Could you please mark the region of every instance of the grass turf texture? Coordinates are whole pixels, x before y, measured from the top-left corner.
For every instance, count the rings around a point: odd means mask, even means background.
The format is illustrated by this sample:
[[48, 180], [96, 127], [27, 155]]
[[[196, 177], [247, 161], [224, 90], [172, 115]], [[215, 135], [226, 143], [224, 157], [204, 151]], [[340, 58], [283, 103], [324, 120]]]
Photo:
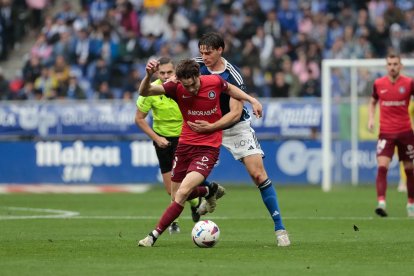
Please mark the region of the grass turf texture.
[[[388, 192], [388, 218], [380, 218], [375, 215], [375, 189], [371, 187], [338, 187], [329, 193], [324, 193], [317, 187], [278, 187], [278, 195], [285, 224], [290, 234], [292, 246], [288, 248], [278, 248], [275, 243], [273, 226], [256, 188], [228, 186], [226, 196], [219, 200], [216, 212], [207, 217], [219, 225], [221, 232], [220, 241], [214, 248], [200, 249], [192, 243], [190, 235], [193, 224], [190, 215], [190, 208], [187, 204], [180, 221], [181, 233], [170, 236], [167, 231], [161, 236], [153, 248], [137, 248], [136, 241], [142, 238], [153, 228], [168, 202], [168, 197], [163, 189], [156, 188], [144, 194], [110, 194], [88, 195], [53, 194], [24, 194], [0, 195], [0, 275], [306, 275], [414, 275], [414, 220], [406, 217], [406, 195], [391, 187]], [[14, 210], [10, 206], [33, 208], [67, 210], [80, 213], [77, 217], [58, 219], [6, 219], [17, 216], [45, 215], [35, 210]]]

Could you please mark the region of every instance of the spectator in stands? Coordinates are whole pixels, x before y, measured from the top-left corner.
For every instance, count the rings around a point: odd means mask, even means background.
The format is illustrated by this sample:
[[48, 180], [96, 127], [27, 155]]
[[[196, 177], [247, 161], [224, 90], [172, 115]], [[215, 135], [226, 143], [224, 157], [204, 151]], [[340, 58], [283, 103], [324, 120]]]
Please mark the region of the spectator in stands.
[[223, 52], [223, 56], [228, 60], [232, 60], [235, 64], [240, 64], [242, 63], [241, 58], [241, 44], [240, 42], [234, 35], [230, 34], [226, 34], [225, 38], [224, 39], [226, 47], [225, 48]]
[[76, 33], [76, 37], [72, 40], [70, 48], [71, 62], [71, 64], [74, 64], [78, 66], [82, 71], [83, 75], [86, 75], [87, 66], [89, 65], [90, 59], [90, 52], [91, 44], [90, 40], [88, 36], [88, 31], [85, 29], [81, 29]]
[[153, 34], [151, 33], [148, 35], [144, 36], [140, 38], [139, 43], [139, 56], [143, 59], [148, 59], [149, 57], [157, 55], [157, 53], [161, 47], [162, 43], [162, 41]]
[[128, 66], [128, 68], [138, 59], [140, 51], [139, 44], [139, 42], [134, 31], [130, 30], [131, 31], [127, 31], [125, 38], [122, 39], [119, 46], [119, 63], [123, 64]]
[[66, 61], [70, 62], [71, 58], [71, 33], [69, 30], [61, 33], [60, 32], [59, 39], [54, 43], [53, 48], [53, 57], [55, 60], [57, 56], [63, 56]]
[[288, 0], [281, 0], [280, 5], [280, 7], [277, 15], [278, 17], [282, 32], [283, 33], [290, 37], [297, 33], [298, 31], [298, 12], [292, 9], [291, 10], [290, 4]]
[[4, 100], [8, 100], [9, 88], [9, 82], [5, 77], [3, 71], [3, 70], [0, 66], [0, 101]]
[[41, 91], [42, 97], [42, 99], [46, 99], [48, 100], [55, 99], [57, 95], [58, 83], [57, 79], [51, 76], [49, 67], [43, 67], [41, 73], [41, 74], [35, 81], [34, 85], [37, 90]]
[[289, 97], [298, 97], [300, 92], [301, 86], [301, 84], [299, 78], [296, 74], [293, 73], [292, 67], [292, 63], [291, 59], [287, 56], [283, 58], [282, 69], [284, 73], [286, 83], [289, 84]]
[[242, 27], [236, 36], [244, 45], [245, 41], [250, 40], [253, 35], [255, 34], [256, 30], [256, 24], [252, 15], [248, 14], [247, 13], [244, 19]]
[[76, 12], [73, 10], [72, 5], [70, 1], [67, 0], [62, 3], [62, 10], [60, 11], [56, 14], [56, 18], [62, 19], [65, 24], [72, 24], [76, 18], [77, 16]]
[[271, 56], [270, 56], [268, 64], [266, 68], [266, 72], [270, 73], [272, 75], [276, 72], [282, 70], [282, 66], [285, 59], [290, 57], [287, 54], [287, 46], [282, 43], [278, 43], [278, 45], [277, 43], [273, 49], [272, 54]]
[[336, 18], [333, 18], [329, 23], [328, 25], [325, 48], [330, 49], [334, 43], [337, 39], [343, 37], [344, 33], [344, 28]]
[[190, 1], [190, 5], [186, 10], [186, 15], [190, 23], [192, 23], [196, 25], [197, 26], [201, 26], [203, 20], [206, 16], [207, 12], [207, 7], [205, 1], [199, 0], [192, 0], [194, 1]]
[[94, 0], [90, 3], [89, 8], [89, 14], [91, 18], [92, 23], [97, 24], [101, 22], [105, 17], [110, 7], [108, 1], [102, 0]]
[[293, 62], [293, 65], [292, 72], [297, 75], [299, 79], [302, 84], [306, 83], [308, 80], [313, 79], [318, 79], [320, 76], [320, 72], [318, 64], [315, 63], [317, 62], [309, 61], [309, 60], [305, 52], [301, 50], [297, 53], [298, 55], [298, 59]]
[[290, 85], [286, 82], [285, 77], [283, 71], [276, 71], [271, 78], [272, 81], [270, 87], [270, 96], [274, 98], [284, 98], [289, 97], [289, 95]]
[[385, 22], [384, 18], [380, 17], [379, 17], [375, 20], [375, 24], [374, 27], [370, 33], [369, 34], [368, 39], [370, 44], [372, 45], [374, 53], [375, 56], [381, 58], [385, 57], [387, 53], [387, 47], [389, 44], [389, 37], [390, 35], [389, 30], [386, 25]]
[[137, 97], [137, 92], [142, 79], [142, 77], [138, 69], [132, 69], [129, 73], [128, 77], [122, 91], [122, 98], [125, 99], [136, 99]]
[[[345, 44], [343, 39], [342, 37], [338, 37], [334, 42], [332, 46], [329, 50], [325, 51], [325, 55], [324, 58], [329, 59], [343, 59], [350, 58], [354, 49], [354, 44]], [[351, 48], [349, 48], [345, 46], [349, 46]]]
[[313, 17], [310, 8], [304, 8], [302, 17], [299, 19], [298, 24], [298, 32], [301, 33], [308, 35], [312, 32], [314, 27], [313, 24]]
[[387, 5], [385, 0], [370, 0], [367, 5], [368, 12], [371, 24], [374, 24], [376, 19], [382, 17], [383, 17], [384, 13], [387, 8]]
[[20, 70], [17, 70], [14, 77], [10, 79], [9, 84], [8, 90], [9, 94], [9, 99], [16, 99], [20, 98], [18, 96], [19, 92], [24, 86], [24, 82], [22, 74]]
[[265, 33], [270, 35], [276, 40], [280, 39], [281, 35], [281, 29], [280, 24], [277, 18], [277, 15], [275, 10], [269, 10], [266, 15], [266, 21], [265, 21], [263, 26], [264, 30]]
[[37, 38], [35, 44], [32, 46], [30, 54], [35, 57], [39, 58], [41, 64], [47, 66], [51, 65], [53, 62], [53, 48], [52, 46], [48, 44], [47, 39], [45, 34], [41, 33], [40, 33]]
[[106, 63], [104, 59], [100, 58], [96, 61], [96, 65], [95, 70], [91, 74], [90, 78], [92, 79], [92, 85], [95, 90], [97, 90], [102, 82], [109, 82], [111, 78], [111, 72], [109, 67]]
[[174, 61], [177, 62], [178, 62], [183, 59], [187, 58], [190, 54], [187, 44], [184, 42], [179, 42], [179, 43], [172, 47], [171, 56], [172, 56]]
[[110, 67], [118, 60], [119, 54], [119, 44], [117, 40], [112, 37], [110, 32], [109, 30], [107, 31], [102, 32], [102, 39], [97, 39], [94, 44], [96, 48], [92, 51], [94, 52], [96, 56], [95, 58], [102, 58], [109, 67]]
[[309, 35], [309, 39], [316, 41], [318, 41], [321, 46], [322, 44], [324, 49], [325, 48], [327, 36], [328, 28], [327, 29], [328, 23], [328, 17], [324, 16], [324, 14], [320, 13], [316, 13], [318, 14], [313, 14], [313, 26], [314, 26], [312, 31]]
[[265, 33], [263, 27], [261, 26], [256, 27], [256, 31], [255, 35], [251, 38], [252, 42], [258, 50], [259, 51], [260, 63], [261, 68], [266, 68], [269, 62], [269, 60], [272, 54], [272, 51], [274, 47], [274, 40], [272, 36], [268, 34]]
[[147, 8], [143, 16], [142, 17], [140, 26], [141, 28], [141, 34], [146, 37], [152, 36], [155, 38], [160, 38], [164, 33], [167, 27], [167, 25], [166, 18], [162, 16], [158, 9], [152, 7], [148, 8]]
[[258, 61], [260, 61], [260, 55], [259, 51], [251, 39], [249, 39], [245, 41], [244, 46], [242, 50], [242, 57], [241, 59], [242, 65], [246, 65], [252, 67], [257, 67], [260, 65]]
[[74, 30], [74, 31], [78, 31], [82, 29], [87, 29], [90, 24], [91, 24], [89, 15], [87, 10], [81, 10], [75, 19], [72, 25]]
[[15, 11], [16, 10], [12, 8], [12, 4], [11, 0], [1, 0], [0, 12], [1, 34], [1, 47], [0, 60], [4, 60], [7, 58], [9, 51], [14, 48], [15, 40], [14, 32], [15, 28], [14, 24], [17, 20], [17, 15]]
[[387, 53], [392, 52], [399, 53], [397, 54], [401, 53], [401, 44], [403, 36], [402, 35], [402, 29], [399, 24], [395, 23], [390, 26], [390, 36], [388, 41], [389, 43], [387, 46]]
[[260, 8], [259, 1], [255, 0], [246, 0], [244, 1], [243, 2], [243, 9], [246, 15], [246, 16], [250, 16], [252, 17], [254, 26], [261, 25], [263, 24], [265, 19], [266, 19], [266, 15], [264, 11]]
[[309, 72], [309, 76], [311, 76], [303, 85], [301, 91], [299, 95], [301, 97], [320, 97], [321, 95], [319, 79], [314, 77], [314, 73], [313, 75], [311, 71]]
[[82, 87], [80, 85], [76, 74], [71, 73], [69, 77], [68, 84], [67, 86], [62, 86], [59, 92], [59, 97], [61, 98], [74, 99], [79, 100], [86, 99], [86, 94]]
[[35, 95], [34, 83], [32, 82], [25, 82], [24, 86], [16, 93], [10, 93], [15, 95], [11, 96], [16, 98], [13, 98], [13, 100], [36, 100]]
[[103, 81], [105, 82], [100, 83], [96, 92], [95, 91], [95, 95], [96, 99], [113, 99], [114, 97], [113, 92], [112, 92], [108, 82], [107, 81]]
[[22, 70], [22, 72], [23, 78], [25, 82], [33, 82], [41, 75], [41, 71], [43, 67], [40, 63], [40, 61], [39, 57], [35, 56], [30, 56], [29, 60], [26, 62]]
[[51, 67], [50, 72], [51, 78], [57, 80], [59, 88], [64, 90], [68, 85], [70, 68], [65, 59], [63, 56], [57, 56], [54, 65]]
[[371, 44], [368, 39], [368, 36], [365, 34], [360, 34], [354, 46], [354, 51], [353, 51], [355, 59], [356, 58], [372, 58], [372, 54], [374, 53], [374, 50]]
[[121, 33], [125, 35], [126, 33], [130, 32], [134, 33], [135, 36], [140, 36], [140, 30], [139, 19], [137, 13], [134, 9], [132, 4], [128, 1], [122, 3], [119, 3], [117, 6], [118, 9], [121, 17], [120, 22], [120, 27], [122, 28], [122, 32]]
[[404, 24], [404, 19], [405, 21], [404, 15], [402, 11], [399, 7], [395, 5], [395, 0], [386, 0], [387, 8], [384, 12], [383, 16], [385, 21], [388, 27], [394, 23], [397, 23], [401, 25]]
[[242, 66], [240, 69], [242, 75], [244, 80], [244, 85], [245, 83], [247, 93], [248, 93], [252, 96], [256, 97], [260, 97], [261, 95], [258, 94], [259, 90], [256, 86], [254, 82], [254, 74], [252, 68], [249, 66]]
[[[346, 26], [355, 26], [356, 22], [356, 15], [354, 11], [352, 9], [351, 4], [344, 4], [343, 8], [341, 10], [337, 16], [337, 17], [339, 21], [340, 22]], [[369, 13], [364, 13], [367, 15], [367, 19], [369, 19], [368, 14]]]
[[179, 4], [172, 1], [171, 1], [168, 6], [168, 12], [166, 16], [167, 19], [165, 32], [166, 32], [170, 29], [176, 30], [178, 32], [186, 33], [190, 25], [190, 21], [188, 19], [183, 13], [180, 8]]
[[357, 20], [356, 23], [354, 27], [355, 31], [355, 35], [358, 36], [362, 34], [367, 36], [368, 37], [369, 36], [372, 29], [372, 25], [371, 25], [369, 20], [368, 13], [365, 9], [362, 9], [358, 10]]

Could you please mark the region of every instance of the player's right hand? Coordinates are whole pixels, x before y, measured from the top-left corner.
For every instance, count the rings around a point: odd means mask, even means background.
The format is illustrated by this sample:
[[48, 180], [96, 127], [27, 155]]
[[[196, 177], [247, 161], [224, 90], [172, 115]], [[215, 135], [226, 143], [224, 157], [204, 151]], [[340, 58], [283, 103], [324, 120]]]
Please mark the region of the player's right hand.
[[146, 66], [146, 70], [147, 74], [151, 75], [158, 71], [159, 63], [157, 60], [152, 60], [148, 61], [148, 62]]
[[168, 148], [166, 147], [170, 146], [171, 143], [164, 137], [161, 137], [161, 136], [157, 139], [155, 140], [157, 141], [155, 141], [158, 146], [158, 147], [163, 148]]
[[370, 120], [369, 119], [368, 126], [367, 125], [369, 132], [373, 133], [374, 131], [374, 123]]

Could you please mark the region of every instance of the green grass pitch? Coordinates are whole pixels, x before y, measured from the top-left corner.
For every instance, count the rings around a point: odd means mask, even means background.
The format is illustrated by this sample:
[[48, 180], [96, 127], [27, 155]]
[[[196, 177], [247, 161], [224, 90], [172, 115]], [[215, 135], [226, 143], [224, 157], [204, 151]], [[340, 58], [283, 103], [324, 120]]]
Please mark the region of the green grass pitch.
[[407, 194], [398, 192], [391, 186], [388, 192], [388, 218], [378, 218], [374, 213], [375, 201], [375, 187], [335, 187], [332, 192], [324, 193], [317, 187], [278, 187], [277, 191], [282, 214], [293, 245], [288, 248], [278, 248], [275, 243], [273, 225], [257, 189], [251, 186], [227, 186], [227, 193], [218, 203], [216, 211], [207, 217], [217, 223], [221, 231], [220, 241], [214, 248], [204, 249], [196, 247], [192, 242], [190, 235], [193, 224], [190, 215], [190, 209], [187, 205], [180, 219], [181, 233], [172, 236], [165, 232], [159, 239], [153, 248], [138, 248], [135, 243], [152, 230], [169, 201], [167, 194], [160, 186], [142, 194], [18, 194], [0, 195], [0, 275], [223, 275], [414, 275], [414, 219], [407, 218], [405, 207]]

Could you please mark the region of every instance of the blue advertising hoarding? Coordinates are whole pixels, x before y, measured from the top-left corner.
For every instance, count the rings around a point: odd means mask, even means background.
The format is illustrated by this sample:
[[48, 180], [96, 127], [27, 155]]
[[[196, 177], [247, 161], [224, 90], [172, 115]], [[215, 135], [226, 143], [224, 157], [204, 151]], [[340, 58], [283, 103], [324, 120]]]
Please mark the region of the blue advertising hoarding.
[[[43, 102], [29, 102], [0, 102], [0, 139], [10, 136], [24, 136], [59, 139], [65, 139], [65, 137], [95, 137], [113, 135], [122, 136], [139, 135], [144, 136], [143, 132], [134, 123], [136, 109], [135, 102], [115, 101]], [[263, 102], [263, 118], [257, 119], [253, 118], [252, 123], [258, 137], [297, 137], [306, 138], [311, 137], [313, 132], [320, 132], [322, 117], [322, 112], [320, 102], [311, 100], [295, 102], [267, 100]], [[333, 108], [333, 120], [337, 120], [338, 116], [337, 108]], [[151, 114], [147, 117], [150, 124], [152, 118]], [[334, 133], [338, 132], [338, 128], [333, 128]]]
[[[86, 141], [78, 140], [73, 142], [53, 141], [40, 141], [0, 142], [0, 184], [11, 183], [33, 184], [38, 183], [74, 184], [85, 183], [95, 184], [154, 183], [161, 183], [161, 176], [159, 171], [157, 158], [151, 141]], [[303, 184], [320, 185], [322, 175], [321, 150], [321, 143], [316, 141], [289, 140], [285, 141], [261, 141], [261, 145], [266, 155], [264, 161], [268, 174], [275, 184]], [[220, 162], [211, 174], [210, 179], [225, 183], [243, 184], [252, 183], [241, 162], [235, 160], [223, 147], [220, 156]], [[332, 153], [335, 161], [332, 165], [333, 178], [334, 182], [351, 183], [350, 144], [345, 142], [335, 142]], [[376, 168], [375, 153], [375, 142], [365, 142], [359, 144], [358, 159], [360, 183], [375, 183]], [[398, 165], [395, 160], [391, 166], [388, 176], [389, 182], [398, 181]]]

